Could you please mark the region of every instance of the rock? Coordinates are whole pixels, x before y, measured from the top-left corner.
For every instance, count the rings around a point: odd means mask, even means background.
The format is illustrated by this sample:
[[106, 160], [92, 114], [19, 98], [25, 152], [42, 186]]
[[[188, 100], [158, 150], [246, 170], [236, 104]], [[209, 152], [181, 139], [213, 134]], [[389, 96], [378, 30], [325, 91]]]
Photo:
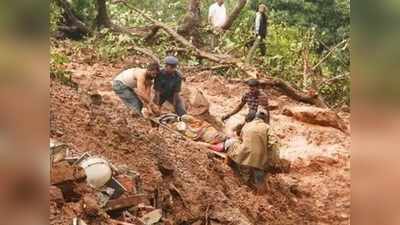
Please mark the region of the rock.
[[203, 223], [201, 222], [203, 221], [199, 220], [194, 223], [191, 225], [201, 225]]
[[99, 203], [98, 202], [96, 197], [91, 195], [85, 195], [82, 200], [82, 207], [84, 211], [85, 214], [89, 216], [94, 216], [98, 215], [98, 212], [101, 207]]
[[156, 223], [161, 220], [162, 214], [162, 210], [160, 209], [158, 209], [144, 215], [141, 219], [147, 225], [151, 225]]
[[268, 110], [273, 111], [279, 109], [279, 103], [278, 101], [270, 100], [268, 102]]
[[84, 171], [81, 167], [74, 165], [70, 165], [68, 162], [64, 161], [53, 165], [50, 176], [51, 176], [51, 184], [55, 185], [71, 181], [81, 181], [85, 179], [86, 175]]
[[133, 195], [126, 197], [121, 198], [113, 200], [110, 200], [105, 207], [105, 210], [108, 211], [112, 211], [121, 209], [125, 208], [129, 208], [133, 206], [135, 206], [141, 203], [149, 204], [148, 200], [149, 196], [147, 195], [140, 194], [138, 195]]
[[102, 96], [96, 91], [92, 91], [80, 90], [80, 97], [82, 104], [88, 108], [89, 108], [93, 105], [101, 105], [103, 101]]
[[54, 139], [50, 139], [49, 145], [50, 149], [51, 161], [52, 163], [56, 163], [61, 161], [64, 160], [67, 154], [67, 150], [68, 146], [65, 144]]
[[297, 120], [307, 123], [323, 126], [333, 127], [345, 132], [347, 131], [347, 127], [344, 121], [333, 111], [329, 109], [320, 108], [309, 106], [296, 106], [294, 107], [287, 107], [283, 109], [283, 114], [294, 118]]
[[52, 185], [52, 186], [49, 187], [49, 200], [54, 202], [58, 205], [56, 206], [61, 206], [64, 202], [64, 198], [61, 189], [60, 189], [57, 187]]

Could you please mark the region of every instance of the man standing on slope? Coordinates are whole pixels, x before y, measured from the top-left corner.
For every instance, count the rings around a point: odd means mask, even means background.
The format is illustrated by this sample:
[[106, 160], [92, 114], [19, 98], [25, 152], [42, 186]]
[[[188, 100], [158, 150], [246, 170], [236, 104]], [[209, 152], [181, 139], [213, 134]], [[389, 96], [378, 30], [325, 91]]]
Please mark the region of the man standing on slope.
[[226, 22], [227, 18], [227, 16], [226, 9], [224, 4], [224, 0], [216, 0], [216, 2], [210, 6], [209, 10], [208, 19], [209, 24], [212, 26], [213, 30], [213, 34], [211, 42], [211, 46], [214, 50], [216, 43], [216, 41], [218, 41], [220, 37], [220, 33], [222, 32], [222, 28]]

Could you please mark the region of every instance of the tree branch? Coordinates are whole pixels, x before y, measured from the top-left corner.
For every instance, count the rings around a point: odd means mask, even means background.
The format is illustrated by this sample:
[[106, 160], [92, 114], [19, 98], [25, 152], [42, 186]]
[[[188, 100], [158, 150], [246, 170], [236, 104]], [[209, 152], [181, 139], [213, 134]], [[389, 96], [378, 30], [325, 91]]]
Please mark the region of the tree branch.
[[241, 10], [243, 9], [247, 2], [247, 0], [238, 0], [238, 2], [236, 6], [232, 12], [228, 17], [225, 23], [222, 27], [222, 28], [224, 31], [229, 30], [229, 29], [232, 25], [235, 20], [240, 14]]
[[134, 50], [148, 56], [153, 60], [157, 62], [160, 62], [159, 58], [150, 50], [149, 49], [143, 48], [137, 46], [133, 46], [128, 50]]
[[345, 39], [343, 41], [339, 43], [328, 52], [329, 53], [325, 55], [325, 56], [311, 69], [314, 70], [328, 58], [336, 49], [348, 41], [349, 40]]
[[[260, 73], [257, 68], [242, 62], [238, 59], [232, 57], [228, 55], [219, 55], [213, 54], [203, 50], [197, 48], [190, 42], [180, 35], [174, 30], [169, 27], [163, 23], [150, 17], [143, 12], [136, 8], [129, 5], [126, 1], [119, 0], [116, 2], [125, 4], [126, 6], [154, 24], [155, 25], [161, 28], [168, 34], [183, 45], [188, 48], [190, 54], [191, 52], [198, 57], [207, 59], [217, 63], [230, 65], [234, 66], [238, 68], [249, 78], [258, 78]], [[321, 107], [327, 107], [327, 106], [317, 93], [306, 93], [299, 91], [286, 82], [280, 79], [276, 79], [269, 77], [264, 76], [264, 84], [269, 85], [277, 89], [295, 100], [304, 102], [315, 105]]]

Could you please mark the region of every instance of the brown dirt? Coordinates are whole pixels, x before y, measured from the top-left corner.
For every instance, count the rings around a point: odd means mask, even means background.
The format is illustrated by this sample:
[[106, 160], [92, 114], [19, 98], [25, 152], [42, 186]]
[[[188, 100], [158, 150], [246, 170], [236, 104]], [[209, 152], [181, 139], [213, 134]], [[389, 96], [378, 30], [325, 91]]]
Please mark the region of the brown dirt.
[[[266, 194], [258, 194], [242, 183], [233, 174], [229, 167], [217, 158], [208, 157], [206, 151], [195, 147], [175, 135], [158, 128], [154, 128], [144, 119], [133, 118], [128, 110], [113, 93], [111, 89], [111, 80], [116, 73], [125, 67], [126, 61], [110, 65], [104, 62], [87, 63], [90, 54], [83, 57], [75, 57], [70, 53], [71, 62], [67, 65], [67, 69], [73, 72], [73, 78], [83, 90], [96, 90], [103, 98], [103, 104], [89, 107], [82, 100], [82, 90], [77, 91], [54, 80], [50, 83], [50, 112], [51, 136], [69, 145], [76, 154], [87, 152], [104, 156], [116, 165], [124, 164], [140, 173], [146, 193], [159, 193], [161, 199], [164, 216], [179, 225], [190, 224], [204, 224], [205, 218], [213, 224], [263, 225], [270, 224], [338, 224], [342, 225], [350, 224], [350, 137], [335, 128], [307, 124], [281, 114], [281, 108], [273, 112], [271, 125], [283, 143], [281, 155], [292, 162], [293, 168], [290, 173], [270, 176], [268, 182], [268, 190]], [[186, 87], [202, 89], [211, 103], [211, 113], [218, 117], [230, 111], [239, 103], [241, 93], [246, 89], [243, 84], [228, 81], [208, 71], [197, 74], [184, 70]], [[50, 202], [50, 224], [69, 224], [72, 218], [82, 212], [78, 202], [69, 202], [60, 206], [58, 199]], [[267, 94], [281, 106], [300, 105], [268, 89]], [[227, 121], [229, 127], [243, 120], [245, 110]], [[141, 63], [144, 57], [134, 56], [128, 61]], [[165, 173], [165, 167], [173, 170], [173, 174]], [[64, 47], [61, 51], [71, 51]]]

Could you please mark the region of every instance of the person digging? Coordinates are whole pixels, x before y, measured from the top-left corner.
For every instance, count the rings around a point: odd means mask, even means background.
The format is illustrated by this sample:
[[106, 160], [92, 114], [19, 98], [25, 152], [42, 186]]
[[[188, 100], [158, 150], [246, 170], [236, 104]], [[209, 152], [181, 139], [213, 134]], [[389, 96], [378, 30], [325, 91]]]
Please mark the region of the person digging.
[[182, 78], [181, 73], [177, 71], [178, 61], [177, 57], [171, 56], [167, 56], [164, 61], [165, 63], [165, 68], [161, 70], [154, 80], [154, 92], [155, 92], [154, 96], [153, 101], [158, 107], [158, 111], [160, 111], [163, 104], [166, 100], [174, 106], [175, 112], [178, 116], [186, 115], [186, 109], [182, 99], [180, 95], [182, 83]]
[[[267, 113], [267, 121], [269, 124], [270, 114], [268, 108], [268, 100], [267, 96], [260, 91], [260, 84], [258, 80], [256, 79], [251, 79], [246, 82], [246, 85], [247, 83], [249, 89], [247, 93], [246, 93], [242, 96], [240, 104], [230, 113], [221, 117], [222, 121], [224, 122], [231, 117], [236, 114], [243, 109], [243, 108], [246, 104], [248, 107], [248, 113], [246, 117], [247, 118], [253, 114], [254, 115], [258, 112], [259, 106], [261, 104], [266, 111]], [[238, 135], [239, 135], [241, 129], [244, 125], [246, 123], [241, 123], [234, 129], [236, 130]], [[246, 118], [245, 122], [249, 122]]]
[[144, 106], [151, 113], [158, 113], [158, 109], [151, 101], [151, 88], [154, 79], [159, 72], [160, 68], [158, 62], [153, 62], [148, 65], [146, 69], [138, 68], [133, 68], [125, 70], [121, 72], [113, 79], [112, 88], [116, 95], [118, 95], [125, 105], [134, 111], [133, 116], [143, 116], [142, 110]]

